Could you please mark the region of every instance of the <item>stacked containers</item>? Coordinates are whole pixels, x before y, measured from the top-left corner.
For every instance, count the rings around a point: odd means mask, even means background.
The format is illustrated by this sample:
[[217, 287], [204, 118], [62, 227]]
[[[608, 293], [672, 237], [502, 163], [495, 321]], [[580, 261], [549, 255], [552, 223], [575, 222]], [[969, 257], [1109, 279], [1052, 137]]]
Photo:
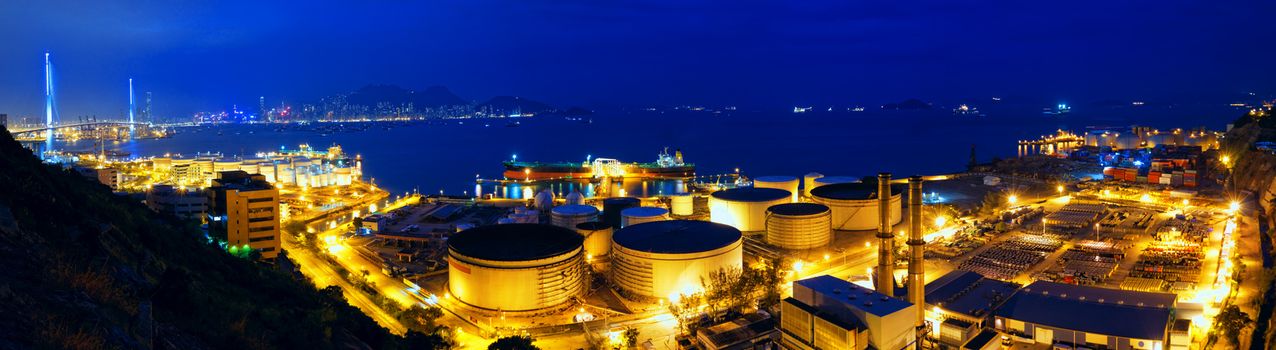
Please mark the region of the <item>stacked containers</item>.
[[1184, 185], [1188, 187], [1195, 187], [1198, 185], [1197, 178], [1197, 170], [1186, 170], [1184, 176]]

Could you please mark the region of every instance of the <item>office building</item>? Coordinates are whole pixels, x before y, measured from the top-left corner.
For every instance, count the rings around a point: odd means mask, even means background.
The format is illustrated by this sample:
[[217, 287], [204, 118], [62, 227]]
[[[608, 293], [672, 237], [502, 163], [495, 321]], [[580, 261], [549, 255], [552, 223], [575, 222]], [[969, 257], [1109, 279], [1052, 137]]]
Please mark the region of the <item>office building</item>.
[[183, 187], [175, 187], [171, 185], [156, 185], [146, 192], [146, 205], [154, 211], [173, 215], [185, 219], [202, 219], [207, 214], [209, 199], [205, 191]]
[[272, 260], [278, 255], [280, 247], [279, 191], [261, 175], [251, 175], [241, 170], [221, 172], [219, 178], [212, 181], [212, 186], [208, 189], [209, 203], [209, 230], [217, 236], [224, 232], [229, 246], [240, 247], [247, 246], [260, 253], [261, 259]]

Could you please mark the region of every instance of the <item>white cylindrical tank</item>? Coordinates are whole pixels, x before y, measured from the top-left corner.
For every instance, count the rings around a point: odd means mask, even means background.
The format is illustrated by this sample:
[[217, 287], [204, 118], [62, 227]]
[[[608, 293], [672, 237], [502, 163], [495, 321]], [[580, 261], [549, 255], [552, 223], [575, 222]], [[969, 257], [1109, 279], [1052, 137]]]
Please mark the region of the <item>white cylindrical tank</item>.
[[768, 209], [768, 216], [766, 226], [766, 242], [781, 248], [798, 250], [822, 247], [828, 244], [832, 238], [831, 208], [821, 204], [809, 203], [787, 203], [773, 206]]
[[[812, 190], [811, 202], [828, 206], [832, 214], [832, 227], [836, 230], [872, 230], [878, 228], [877, 183], [841, 183], [821, 186]], [[889, 204], [891, 211], [889, 217], [891, 226], [899, 223], [902, 218], [902, 196], [903, 188], [898, 185], [891, 185], [892, 193]]]
[[671, 211], [673, 215], [685, 216], [694, 215], [694, 196], [688, 194], [686, 195], [676, 195], [670, 197], [671, 203]]
[[810, 195], [810, 190], [816, 186], [815, 181], [817, 179], [824, 177], [824, 175], [816, 172], [805, 174], [803, 182], [803, 195], [809, 197]]
[[652, 298], [678, 298], [680, 294], [689, 295], [703, 290], [701, 280], [709, 274], [724, 269], [742, 269], [742, 235], [740, 231], [730, 226], [710, 222], [689, 220], [667, 220], [630, 226], [616, 231], [612, 238], [612, 260], [613, 282], [623, 290], [641, 296]]
[[584, 240], [584, 247], [588, 257], [595, 258], [610, 255], [612, 243], [613, 227], [603, 222], [594, 221], [578, 223], [574, 229], [581, 235]]
[[551, 210], [551, 222], [553, 225], [571, 229], [575, 229], [576, 225], [580, 223], [597, 220], [599, 212], [597, 208], [589, 205], [577, 204], [566, 205], [555, 207]]
[[515, 311], [532, 311], [564, 306], [585, 292], [583, 238], [573, 230], [550, 225], [530, 224], [501, 224], [476, 227], [456, 234], [448, 239], [448, 290], [455, 299], [473, 307], [490, 310]]
[[625, 209], [621, 211], [621, 228], [647, 222], [669, 220], [669, 210], [658, 207], [634, 207]]
[[799, 192], [799, 182], [798, 178], [791, 176], [761, 176], [763, 177], [758, 177], [753, 180], [753, 187], [758, 188], [771, 188], [785, 190], [791, 192], [791, 202], [796, 202]]
[[760, 231], [765, 230], [766, 209], [773, 205], [790, 202], [792, 194], [785, 190], [769, 188], [736, 188], [712, 193], [709, 200], [710, 218], [712, 222], [729, 225], [741, 231]]

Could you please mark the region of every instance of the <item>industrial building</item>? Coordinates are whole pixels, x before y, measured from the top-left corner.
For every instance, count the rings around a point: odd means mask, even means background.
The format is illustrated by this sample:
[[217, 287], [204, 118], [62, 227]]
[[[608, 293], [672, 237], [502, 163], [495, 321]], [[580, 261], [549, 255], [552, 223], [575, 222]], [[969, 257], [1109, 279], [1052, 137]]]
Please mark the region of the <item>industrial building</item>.
[[225, 233], [229, 247], [247, 246], [260, 253], [262, 259], [272, 260], [278, 255], [280, 248], [280, 204], [278, 190], [259, 175], [253, 175], [237, 170], [220, 173], [219, 178], [212, 181], [212, 186], [208, 189], [209, 217], [209, 231]]
[[209, 204], [209, 197], [201, 190], [187, 189], [183, 187], [176, 187], [169, 185], [155, 185], [146, 192], [145, 200], [147, 207], [156, 212], [170, 214], [183, 219], [203, 219], [208, 210]]
[[770, 188], [736, 188], [713, 192], [709, 199], [710, 218], [712, 222], [729, 225], [745, 232], [754, 231], [762, 231], [766, 229], [765, 225], [767, 209], [774, 205], [792, 202], [792, 194], [786, 190]]
[[925, 285], [925, 299], [927, 319], [931, 321], [930, 338], [937, 339], [940, 344], [954, 347], [961, 346], [974, 339], [990, 320], [993, 311], [1019, 289], [1019, 284], [986, 278], [976, 272], [955, 270]]
[[360, 179], [362, 175], [362, 163], [360, 157], [350, 158], [344, 154], [339, 146], [331, 146], [327, 152], [313, 150], [307, 145], [302, 145], [298, 151], [282, 150], [277, 152], [263, 153], [251, 158], [229, 158], [214, 154], [198, 155], [194, 157], [174, 156], [155, 157], [150, 159], [151, 169], [156, 175], [159, 182], [200, 187], [209, 185], [217, 173], [227, 171], [241, 170], [249, 174], [262, 175], [267, 182], [309, 187], [344, 186]]
[[480, 309], [506, 311], [534, 311], [563, 306], [584, 293], [587, 281], [584, 275], [584, 238], [572, 230], [552, 225], [534, 224], [500, 224], [473, 228], [457, 233], [448, 239], [448, 288], [452, 296], [464, 304]]
[[677, 298], [679, 294], [691, 294], [701, 290], [701, 278], [721, 269], [738, 269], [742, 267], [742, 236], [741, 231], [727, 225], [703, 221], [681, 220], [669, 220], [644, 223], [626, 227], [615, 232], [612, 238], [612, 259], [613, 282], [625, 292], [633, 295], [650, 298]]
[[786, 203], [772, 206], [767, 209], [766, 228], [765, 238], [767, 243], [781, 248], [798, 250], [816, 248], [825, 246], [832, 240], [831, 211], [826, 205], [811, 203]]
[[913, 345], [915, 340], [914, 318], [918, 311], [917, 306], [903, 300], [897, 299], [828, 275], [823, 275], [793, 282], [793, 296], [784, 300], [781, 305], [781, 345], [787, 349], [901, 349]]
[[[870, 230], [878, 227], [878, 210], [877, 206], [878, 190], [876, 183], [842, 183], [819, 186], [811, 190], [811, 201], [828, 206], [832, 213], [832, 225], [835, 230]], [[902, 219], [902, 186], [892, 185], [889, 204], [890, 210], [888, 223], [892, 226], [899, 223]]]
[[[1076, 347], [1119, 349], [1169, 349], [1184, 345], [1171, 343], [1171, 326], [1175, 321], [1176, 296], [1172, 294], [1130, 291], [1067, 284], [1045, 281], [1037, 281], [1023, 288], [1010, 297], [994, 312], [995, 329], [1026, 341], [1042, 344], [1063, 344]], [[1191, 339], [1185, 334], [1174, 338]]]

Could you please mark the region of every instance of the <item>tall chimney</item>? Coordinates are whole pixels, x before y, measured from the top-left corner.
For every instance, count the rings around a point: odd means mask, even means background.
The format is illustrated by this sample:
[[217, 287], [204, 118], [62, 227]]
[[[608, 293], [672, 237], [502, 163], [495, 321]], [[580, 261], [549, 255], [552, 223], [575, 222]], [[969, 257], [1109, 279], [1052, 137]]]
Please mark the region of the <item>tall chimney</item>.
[[879, 259], [876, 271], [876, 290], [887, 296], [894, 297], [894, 280], [893, 276], [894, 264], [894, 237], [890, 220], [890, 201], [892, 196], [890, 184], [892, 174], [884, 172], [878, 174], [878, 195], [879, 227], [877, 236], [879, 240], [878, 251]]
[[909, 180], [909, 191], [908, 195], [909, 207], [909, 227], [908, 232], [909, 238], [907, 242], [910, 256], [908, 267], [908, 293], [907, 300], [917, 306], [917, 317], [915, 321], [915, 325], [917, 332], [917, 349], [921, 350], [922, 340], [925, 335], [925, 312], [924, 257], [925, 245], [922, 224], [923, 189], [922, 188], [923, 180], [921, 176], [911, 176]]

